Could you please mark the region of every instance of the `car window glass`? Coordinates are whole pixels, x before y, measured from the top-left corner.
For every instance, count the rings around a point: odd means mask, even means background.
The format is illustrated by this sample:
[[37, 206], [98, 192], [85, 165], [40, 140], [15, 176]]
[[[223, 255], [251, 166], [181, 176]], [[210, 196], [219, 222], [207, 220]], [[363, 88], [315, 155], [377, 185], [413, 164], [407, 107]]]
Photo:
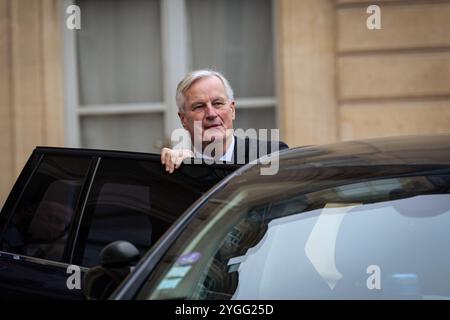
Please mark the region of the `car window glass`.
[[142, 254], [155, 243], [177, 218], [208, 189], [231, 171], [198, 166], [185, 167], [171, 175], [167, 174], [159, 161], [152, 161], [103, 158], [100, 163], [93, 183], [84, 214], [82, 231], [79, 236], [77, 252], [81, 259], [81, 265], [89, 267], [99, 265], [99, 255], [104, 246], [114, 241], [121, 240], [128, 241], [134, 244]]
[[26, 188], [12, 216], [3, 236], [1, 247], [3, 251], [58, 261], [62, 260], [70, 227], [72, 223], [83, 181], [87, 173], [90, 162], [89, 158], [63, 156], [53, 155], [46, 155]]
[[[164, 257], [137, 297], [164, 299], [184, 298], [201, 299], [310, 299], [318, 298], [343, 299], [351, 298], [368, 299], [450, 298], [450, 291], [444, 282], [437, 280], [450, 278], [450, 255], [445, 253], [450, 241], [446, 231], [450, 223], [450, 178], [449, 173], [381, 179], [368, 179], [356, 182], [346, 179], [340, 181], [332, 168], [333, 180], [311, 182], [306, 189], [293, 175], [291, 180], [274, 178], [260, 185], [247, 177], [220, 192], [204, 205], [195, 218]], [[310, 168], [307, 173], [314, 177], [314, 169]]]

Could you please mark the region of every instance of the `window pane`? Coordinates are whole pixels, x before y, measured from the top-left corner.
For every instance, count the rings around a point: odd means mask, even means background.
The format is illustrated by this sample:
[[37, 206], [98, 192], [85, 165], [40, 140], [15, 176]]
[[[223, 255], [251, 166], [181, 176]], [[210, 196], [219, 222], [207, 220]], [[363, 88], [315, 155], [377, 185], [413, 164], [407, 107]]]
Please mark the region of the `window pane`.
[[236, 97], [267, 97], [274, 96], [273, 61], [273, 54], [271, 4], [271, 0], [188, 0], [187, 5], [190, 30], [193, 69], [212, 68], [224, 72], [234, 89]]
[[[445, 254], [450, 242], [448, 230], [450, 223], [450, 179], [448, 167], [413, 167], [424, 175], [412, 176], [409, 166], [322, 166], [320, 160], [312, 165], [299, 162], [297, 169], [292, 158], [287, 158], [280, 174], [268, 180], [260, 178], [259, 170], [247, 171], [212, 196], [199, 210], [196, 216], [161, 259], [157, 269], [153, 270], [147, 285], [138, 298], [177, 299], [354, 299], [450, 299], [450, 289], [446, 280], [450, 275], [450, 255]], [[374, 290], [370, 268], [375, 265], [382, 272], [377, 274], [383, 290]], [[193, 264], [183, 262], [194, 253], [199, 257]], [[372, 177], [387, 171], [388, 178]], [[181, 276], [179, 271], [183, 268], [188, 269]]]
[[228, 172], [223, 172], [210, 166], [197, 166], [185, 167], [170, 176], [165, 171], [159, 160], [151, 161], [126, 160], [122, 159], [103, 159], [100, 164], [89, 197], [84, 215], [85, 219], [80, 235], [87, 235], [87, 239], [77, 241], [80, 245], [78, 252], [82, 259], [82, 266], [93, 266], [99, 264], [99, 254], [103, 247], [112, 242], [118, 240], [128, 241], [134, 244], [143, 254], [191, 204]]
[[9, 252], [52, 260], [61, 261], [72, 221], [74, 216], [77, 203], [83, 180], [87, 172], [90, 162], [89, 158], [55, 156], [46, 156], [26, 189], [10, 222], [2, 240], [2, 250]]
[[103, 0], [99, 1], [87, 0], [76, 1], [81, 8], [82, 16], [82, 29], [77, 31], [78, 41], [80, 104], [112, 104], [150, 102], [161, 102], [163, 93], [162, 85], [161, 52], [160, 6], [158, 0], [135, 0], [131, 1], [115, 0]]
[[130, 151], [149, 152], [159, 153], [161, 144], [163, 139], [163, 115], [154, 113], [156, 114], [138, 115], [93, 116], [85, 117], [81, 119], [81, 134], [82, 146], [90, 148], [110, 149]]

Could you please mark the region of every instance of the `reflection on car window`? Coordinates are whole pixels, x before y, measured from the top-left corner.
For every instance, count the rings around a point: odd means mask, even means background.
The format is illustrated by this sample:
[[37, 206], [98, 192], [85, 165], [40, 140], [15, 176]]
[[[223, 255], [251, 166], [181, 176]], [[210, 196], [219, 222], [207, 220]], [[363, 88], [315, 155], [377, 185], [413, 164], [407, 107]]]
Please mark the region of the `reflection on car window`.
[[90, 158], [57, 156], [47, 155], [43, 159], [40, 165], [23, 194], [3, 236], [1, 247], [3, 251], [58, 261], [62, 260], [70, 227], [73, 220], [82, 184], [87, 172], [90, 162]]
[[[139, 294], [139, 298], [164, 299], [188, 298], [193, 299], [382, 299], [400, 299], [437, 297], [450, 298], [450, 288], [440, 280], [450, 278], [450, 254], [445, 254], [450, 243], [450, 237], [446, 236], [450, 221], [450, 177], [448, 171], [442, 172], [392, 177], [384, 179], [377, 178], [352, 181], [350, 172], [341, 181], [334, 171], [332, 179], [311, 179], [307, 182], [283, 177], [261, 184], [247, 177], [228, 186], [208, 201], [160, 262]], [[314, 177], [313, 169], [308, 169], [308, 175]]]

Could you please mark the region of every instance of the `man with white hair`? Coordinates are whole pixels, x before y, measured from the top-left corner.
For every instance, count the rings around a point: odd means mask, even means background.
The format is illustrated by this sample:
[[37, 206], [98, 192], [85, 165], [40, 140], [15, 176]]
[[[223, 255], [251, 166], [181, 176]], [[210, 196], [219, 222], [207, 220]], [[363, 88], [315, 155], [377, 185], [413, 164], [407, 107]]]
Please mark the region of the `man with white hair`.
[[[240, 139], [233, 134], [233, 122], [236, 116], [236, 104], [234, 100], [233, 91], [227, 79], [219, 72], [208, 70], [198, 70], [190, 73], [177, 85], [176, 98], [179, 117], [184, 128], [189, 132], [194, 150], [183, 149], [179, 150], [163, 148], [161, 154], [161, 161], [167, 171], [171, 173], [180, 166], [184, 159], [192, 157], [208, 158], [231, 163], [238, 163], [241, 158], [245, 164], [252, 160], [250, 149], [252, 145], [257, 148], [254, 153], [256, 158], [271, 153], [272, 149], [284, 149], [289, 147], [282, 142], [278, 142], [275, 148], [271, 148], [273, 142], [267, 141], [266, 153], [259, 152], [259, 140], [252, 141], [248, 138]], [[241, 149], [237, 149], [239, 145], [245, 146], [243, 155], [239, 155]]]

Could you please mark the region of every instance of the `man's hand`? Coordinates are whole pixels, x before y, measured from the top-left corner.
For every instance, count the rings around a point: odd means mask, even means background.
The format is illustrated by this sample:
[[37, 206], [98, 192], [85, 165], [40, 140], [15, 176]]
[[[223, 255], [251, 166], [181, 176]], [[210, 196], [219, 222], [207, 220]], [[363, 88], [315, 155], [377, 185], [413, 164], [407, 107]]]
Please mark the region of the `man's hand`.
[[161, 161], [164, 166], [165, 164], [166, 171], [170, 172], [168, 173], [173, 173], [175, 169], [178, 169], [184, 159], [194, 157], [193, 151], [186, 149], [173, 150], [168, 148], [163, 148], [161, 152]]

